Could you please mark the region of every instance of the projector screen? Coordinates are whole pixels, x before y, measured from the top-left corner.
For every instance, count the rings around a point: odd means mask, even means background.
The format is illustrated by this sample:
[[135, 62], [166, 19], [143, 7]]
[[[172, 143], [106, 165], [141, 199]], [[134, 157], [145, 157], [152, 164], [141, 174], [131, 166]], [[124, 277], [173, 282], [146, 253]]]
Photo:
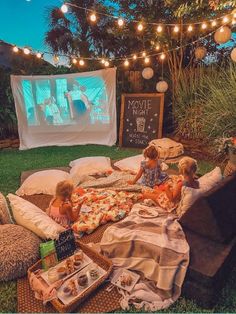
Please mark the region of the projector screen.
[[11, 83], [15, 104], [18, 122], [18, 127], [20, 142], [20, 149], [27, 149], [37, 147], [57, 145], [58, 146], [64, 146], [83, 144], [101, 144], [110, 146], [116, 143], [116, 69], [106, 69], [97, 71], [65, 75], [45, 76], [11, 76]]

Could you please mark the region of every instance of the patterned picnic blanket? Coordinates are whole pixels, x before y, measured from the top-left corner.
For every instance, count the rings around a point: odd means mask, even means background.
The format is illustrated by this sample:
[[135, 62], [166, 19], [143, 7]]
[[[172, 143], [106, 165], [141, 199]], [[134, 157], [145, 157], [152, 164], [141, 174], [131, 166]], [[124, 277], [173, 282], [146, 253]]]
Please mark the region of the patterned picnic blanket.
[[74, 231], [82, 236], [85, 233], [89, 234], [93, 232], [97, 227], [101, 225], [111, 221], [115, 222], [123, 218], [128, 214], [132, 207], [134, 203], [138, 202], [141, 197], [141, 193], [133, 193], [120, 191], [116, 191], [107, 189], [106, 190], [90, 189], [85, 189], [78, 188], [76, 192], [72, 196], [73, 202], [74, 204], [78, 203], [83, 202], [79, 218], [72, 226], [72, 228]]
[[[139, 211], [146, 209], [142, 205], [136, 204], [128, 216], [122, 221], [111, 226], [106, 230], [100, 243], [101, 249], [104, 255], [112, 259], [114, 266], [136, 271], [140, 272], [148, 280], [149, 286], [142, 281], [138, 283], [131, 293], [122, 292], [123, 296], [121, 304], [123, 308], [127, 310], [131, 301], [140, 309], [140, 304], [147, 310], [155, 311], [169, 306], [181, 295], [181, 289], [187, 269], [189, 261], [189, 247], [182, 229], [174, 215], [161, 213], [158, 217], [148, 218], [140, 217]], [[135, 303], [138, 298], [141, 302]]]

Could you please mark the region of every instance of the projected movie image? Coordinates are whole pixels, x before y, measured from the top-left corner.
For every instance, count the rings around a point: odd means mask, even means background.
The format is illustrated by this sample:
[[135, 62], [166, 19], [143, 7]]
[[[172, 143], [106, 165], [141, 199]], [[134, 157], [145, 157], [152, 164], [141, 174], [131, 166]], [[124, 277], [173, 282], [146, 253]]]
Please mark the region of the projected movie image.
[[98, 77], [56, 78], [29, 80], [22, 80], [22, 94], [28, 126], [41, 126], [50, 127], [73, 125], [84, 125], [109, 124], [110, 120], [107, 90], [106, 85], [102, 77], [96, 76]]

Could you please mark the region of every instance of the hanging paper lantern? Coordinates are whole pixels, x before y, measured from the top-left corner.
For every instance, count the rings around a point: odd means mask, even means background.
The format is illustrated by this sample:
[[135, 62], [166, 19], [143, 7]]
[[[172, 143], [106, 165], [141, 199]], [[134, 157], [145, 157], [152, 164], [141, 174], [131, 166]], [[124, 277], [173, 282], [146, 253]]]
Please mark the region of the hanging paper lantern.
[[236, 61], [236, 48], [234, 48], [231, 53], [231, 58], [235, 63]]
[[154, 74], [154, 72], [152, 68], [151, 67], [147, 67], [143, 69], [142, 74], [143, 78], [148, 80], [152, 78]]
[[223, 26], [215, 32], [214, 37], [215, 42], [219, 44], [223, 44], [229, 41], [231, 38], [232, 33], [230, 28], [227, 26]]
[[195, 51], [195, 58], [199, 60], [203, 59], [206, 55], [207, 53], [207, 49], [204, 47], [197, 47]]
[[159, 81], [156, 85], [156, 90], [161, 93], [165, 93], [168, 89], [168, 83], [165, 81]]

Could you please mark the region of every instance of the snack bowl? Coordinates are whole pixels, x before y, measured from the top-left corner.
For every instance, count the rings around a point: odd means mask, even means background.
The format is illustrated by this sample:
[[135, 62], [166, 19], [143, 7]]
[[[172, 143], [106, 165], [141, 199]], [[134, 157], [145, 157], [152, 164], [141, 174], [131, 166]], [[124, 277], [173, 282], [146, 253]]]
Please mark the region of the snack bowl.
[[82, 263], [82, 261], [80, 260], [76, 260], [75, 259], [74, 264], [75, 269], [79, 269], [81, 267]]
[[72, 294], [72, 290], [70, 286], [67, 285], [63, 287], [63, 291], [62, 289], [64, 295], [66, 296], [70, 296]]
[[78, 285], [82, 287], [84, 287], [88, 285], [88, 276], [85, 274], [81, 275], [79, 275], [78, 278]]
[[89, 270], [89, 274], [91, 279], [94, 280], [95, 280], [99, 277], [99, 273], [98, 269], [94, 268], [93, 268]]
[[84, 257], [83, 254], [82, 250], [81, 252], [76, 253], [74, 256], [74, 261], [82, 261]]
[[62, 266], [58, 268], [57, 269], [57, 273], [59, 277], [60, 278], [61, 278], [67, 275], [67, 272], [66, 267]]

